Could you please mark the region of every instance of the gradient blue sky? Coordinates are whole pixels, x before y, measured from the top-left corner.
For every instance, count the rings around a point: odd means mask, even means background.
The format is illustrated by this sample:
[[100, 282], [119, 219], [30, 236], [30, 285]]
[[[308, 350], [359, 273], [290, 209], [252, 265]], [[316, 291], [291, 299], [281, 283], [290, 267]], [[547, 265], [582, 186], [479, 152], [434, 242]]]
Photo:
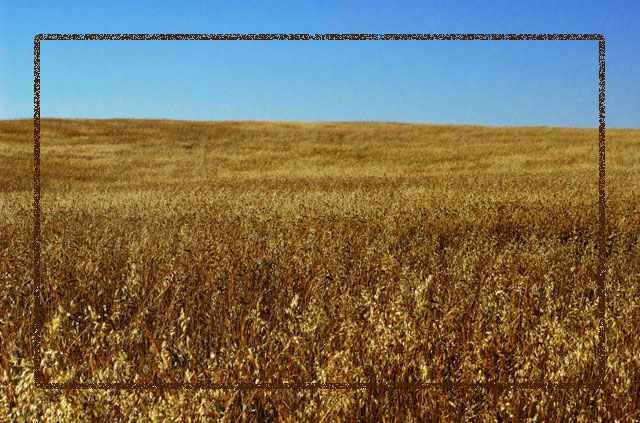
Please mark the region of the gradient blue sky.
[[[41, 55], [41, 117], [100, 118], [118, 117], [202, 120], [364, 120], [493, 125], [535, 125], [590, 127], [598, 126], [598, 41], [323, 41], [202, 41], [180, 42], [154, 41], [43, 41]], [[606, 113], [607, 127], [640, 128], [640, 4], [637, 0], [597, 2], [583, 1], [321, 1], [254, 1], [212, 2], [183, 0], [158, 2], [146, 1], [2, 1], [0, 8], [0, 119], [33, 117], [33, 37], [39, 33], [602, 33], [606, 38]]]

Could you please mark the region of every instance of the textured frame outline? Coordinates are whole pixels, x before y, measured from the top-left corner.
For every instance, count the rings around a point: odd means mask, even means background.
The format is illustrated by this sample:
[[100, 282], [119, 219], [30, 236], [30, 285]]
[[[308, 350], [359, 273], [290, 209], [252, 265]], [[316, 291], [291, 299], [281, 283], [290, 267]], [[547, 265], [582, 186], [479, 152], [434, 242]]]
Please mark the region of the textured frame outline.
[[218, 384], [205, 382], [197, 383], [137, 383], [133, 382], [97, 383], [49, 383], [41, 368], [41, 334], [43, 326], [43, 311], [40, 299], [41, 274], [40, 181], [40, 41], [65, 40], [298, 40], [561, 40], [598, 41], [599, 51], [599, 170], [598, 193], [599, 204], [598, 233], [598, 244], [604, 247], [606, 238], [605, 191], [605, 37], [600, 34], [37, 34], [34, 39], [34, 240], [33, 248], [34, 264], [32, 347], [35, 386], [42, 389], [160, 390], [173, 389], [210, 389], [243, 390], [262, 389], [267, 390], [290, 389], [296, 390], [309, 389], [388, 389], [392, 390], [437, 389], [451, 390], [464, 388], [497, 390], [514, 389], [537, 389], [546, 391], [581, 388], [598, 389], [603, 388], [606, 358], [605, 344], [606, 336], [604, 275], [605, 248], [598, 248], [597, 271], [598, 327], [597, 365], [598, 381], [594, 383], [554, 383], [536, 382], [514, 383], [487, 382], [481, 383], [448, 382], [383, 384], [377, 383], [258, 383]]

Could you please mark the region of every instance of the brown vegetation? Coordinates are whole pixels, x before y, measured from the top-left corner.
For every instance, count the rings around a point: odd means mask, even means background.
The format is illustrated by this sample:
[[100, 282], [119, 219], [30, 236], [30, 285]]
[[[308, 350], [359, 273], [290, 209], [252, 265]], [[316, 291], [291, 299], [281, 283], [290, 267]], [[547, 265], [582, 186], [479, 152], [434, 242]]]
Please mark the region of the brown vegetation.
[[[598, 137], [596, 129], [519, 128], [371, 123], [200, 122], [46, 119], [42, 121], [41, 162], [43, 343], [42, 369], [51, 382], [187, 382], [240, 383], [265, 382], [512, 382], [597, 383], [598, 303], [596, 280], [598, 197]], [[607, 421], [640, 419], [639, 340], [635, 333], [640, 324], [640, 130], [607, 130], [607, 145], [607, 375], [604, 389], [532, 390], [307, 390], [45, 391], [34, 388], [32, 371], [33, 193], [32, 121], [0, 121], [0, 375], [6, 382], [0, 392], [0, 418], [12, 421], [128, 421], [178, 419], [241, 421], [592, 421], [598, 415]]]

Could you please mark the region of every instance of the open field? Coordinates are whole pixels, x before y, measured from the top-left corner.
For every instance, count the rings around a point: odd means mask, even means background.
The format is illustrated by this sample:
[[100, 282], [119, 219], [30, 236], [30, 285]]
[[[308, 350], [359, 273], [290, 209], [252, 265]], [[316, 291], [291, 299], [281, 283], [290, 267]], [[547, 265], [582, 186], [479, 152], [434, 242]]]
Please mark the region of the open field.
[[194, 416], [215, 421], [436, 421], [592, 421], [599, 413], [607, 422], [640, 420], [640, 294], [640, 130], [607, 130], [607, 245], [598, 247], [598, 138], [597, 129], [517, 128], [376, 123], [200, 122], [44, 119], [41, 124], [42, 296], [45, 314], [41, 348], [43, 370], [51, 382], [190, 382], [237, 383], [260, 382], [512, 382], [593, 383], [597, 382], [597, 299], [595, 275], [598, 248], [606, 248], [607, 377], [604, 390], [442, 390], [162, 391], [42, 391], [34, 388], [31, 355], [33, 256], [33, 121], [0, 121], [0, 378], [8, 382], [0, 389], [0, 420], [29, 421], [38, 416], [44, 421], [137, 421]]

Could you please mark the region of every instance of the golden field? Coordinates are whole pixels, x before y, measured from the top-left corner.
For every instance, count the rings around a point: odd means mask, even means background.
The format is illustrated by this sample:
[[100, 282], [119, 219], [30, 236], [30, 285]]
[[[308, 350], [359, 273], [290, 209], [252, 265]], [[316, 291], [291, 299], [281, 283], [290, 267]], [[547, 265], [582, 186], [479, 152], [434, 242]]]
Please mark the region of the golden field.
[[[332, 383], [499, 382], [598, 383], [598, 302], [596, 278], [598, 218], [598, 129], [531, 127], [514, 128], [386, 123], [200, 122], [133, 120], [41, 120], [42, 294], [43, 307], [42, 368], [50, 382]], [[607, 130], [606, 357], [606, 377], [602, 389], [407, 389], [197, 390], [40, 390], [33, 385], [32, 339], [33, 233], [33, 120], [0, 121], [0, 379], [0, 421], [382, 421], [533, 421], [546, 422], [637, 421], [640, 417], [640, 242], [640, 130]]]

